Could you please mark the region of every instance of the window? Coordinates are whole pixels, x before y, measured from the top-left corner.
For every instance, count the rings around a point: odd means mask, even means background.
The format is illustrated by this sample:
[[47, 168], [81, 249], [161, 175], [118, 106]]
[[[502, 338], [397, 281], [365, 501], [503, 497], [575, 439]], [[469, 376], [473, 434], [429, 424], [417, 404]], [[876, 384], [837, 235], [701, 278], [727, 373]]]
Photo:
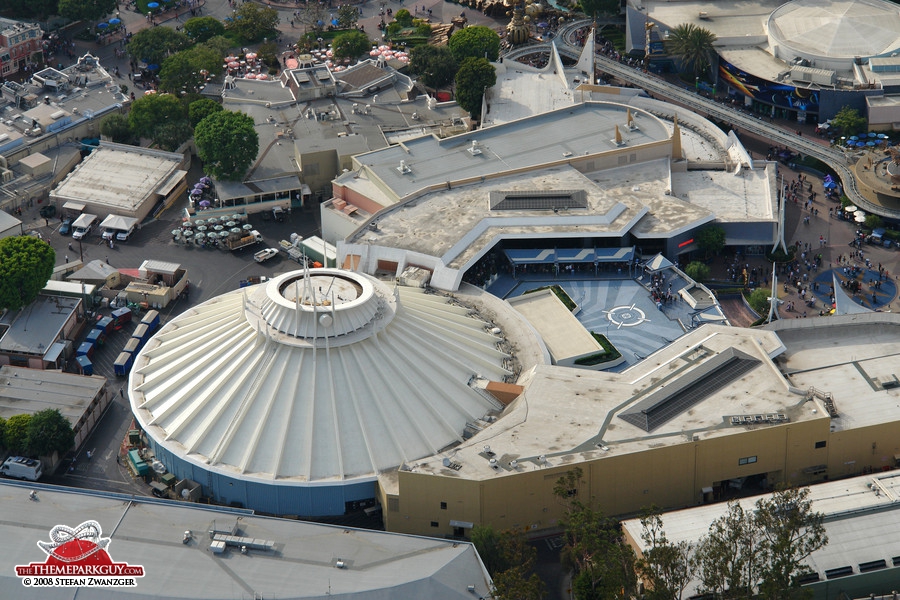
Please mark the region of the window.
[[757, 462], [757, 456], [749, 456], [751, 457], [747, 457], [741, 458], [739, 460], [739, 465], [743, 465], [752, 464]]
[[447, 510], [447, 503], [445, 502], [440, 502], [440, 506], [441, 510]]
[[431, 521], [430, 526], [431, 524], [431, 527], [435, 528], [439, 527], [439, 523], [436, 521]]
[[825, 448], [827, 443], [827, 442], [823, 440], [824, 441], [818, 441], [815, 443], [815, 447], [816, 449]]

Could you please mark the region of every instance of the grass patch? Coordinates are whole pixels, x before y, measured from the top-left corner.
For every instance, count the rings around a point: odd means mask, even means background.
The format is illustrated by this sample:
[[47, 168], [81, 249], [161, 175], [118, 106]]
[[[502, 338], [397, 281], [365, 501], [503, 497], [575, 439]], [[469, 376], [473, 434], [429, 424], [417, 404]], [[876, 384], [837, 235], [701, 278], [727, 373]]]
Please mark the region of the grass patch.
[[549, 286], [545, 286], [524, 292], [523, 295], [545, 290], [550, 289], [556, 296], [570, 311], [574, 311], [577, 307], [576, 303], [572, 300], [561, 286], [557, 285], [553, 285]]
[[573, 362], [580, 366], [592, 366], [616, 360], [621, 357], [621, 354], [609, 340], [603, 335], [595, 332], [591, 332], [592, 337], [603, 347], [605, 351], [577, 359]]

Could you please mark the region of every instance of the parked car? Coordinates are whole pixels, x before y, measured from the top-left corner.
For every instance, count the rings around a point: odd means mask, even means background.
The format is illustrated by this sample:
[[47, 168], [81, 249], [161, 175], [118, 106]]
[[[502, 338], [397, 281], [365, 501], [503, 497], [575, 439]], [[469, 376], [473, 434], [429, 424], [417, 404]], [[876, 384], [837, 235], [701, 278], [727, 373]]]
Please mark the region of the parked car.
[[32, 481], [37, 481], [42, 475], [42, 464], [40, 460], [23, 457], [15, 456], [6, 459], [0, 468], [0, 474], [8, 477]]
[[56, 205], [47, 205], [43, 206], [39, 209], [39, 213], [41, 217], [49, 219], [54, 217], [56, 213]]
[[59, 235], [70, 235], [72, 232], [72, 225], [73, 219], [68, 218], [63, 220], [59, 228]]

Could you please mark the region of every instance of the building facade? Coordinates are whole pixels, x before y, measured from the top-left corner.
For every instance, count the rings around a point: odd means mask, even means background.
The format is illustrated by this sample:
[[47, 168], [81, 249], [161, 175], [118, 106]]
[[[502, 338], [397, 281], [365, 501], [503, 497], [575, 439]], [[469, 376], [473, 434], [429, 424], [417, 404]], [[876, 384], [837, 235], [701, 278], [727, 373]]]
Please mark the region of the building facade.
[[27, 23], [0, 18], [0, 76], [7, 78], [25, 69], [26, 65], [39, 62], [39, 56], [42, 52], [42, 30], [37, 24]]

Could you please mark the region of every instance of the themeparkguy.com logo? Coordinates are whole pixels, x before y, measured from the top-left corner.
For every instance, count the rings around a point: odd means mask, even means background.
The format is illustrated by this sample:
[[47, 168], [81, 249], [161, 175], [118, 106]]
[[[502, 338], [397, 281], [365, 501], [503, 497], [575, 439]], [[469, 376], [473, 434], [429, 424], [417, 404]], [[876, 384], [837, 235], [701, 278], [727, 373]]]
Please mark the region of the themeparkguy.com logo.
[[108, 551], [111, 538], [103, 538], [100, 524], [93, 520], [88, 520], [74, 528], [64, 525], [56, 525], [49, 533], [50, 541], [38, 540], [37, 545], [46, 555], [46, 561], [16, 566], [16, 573], [25, 587], [136, 587], [138, 578], [145, 576], [143, 566], [114, 562]]

